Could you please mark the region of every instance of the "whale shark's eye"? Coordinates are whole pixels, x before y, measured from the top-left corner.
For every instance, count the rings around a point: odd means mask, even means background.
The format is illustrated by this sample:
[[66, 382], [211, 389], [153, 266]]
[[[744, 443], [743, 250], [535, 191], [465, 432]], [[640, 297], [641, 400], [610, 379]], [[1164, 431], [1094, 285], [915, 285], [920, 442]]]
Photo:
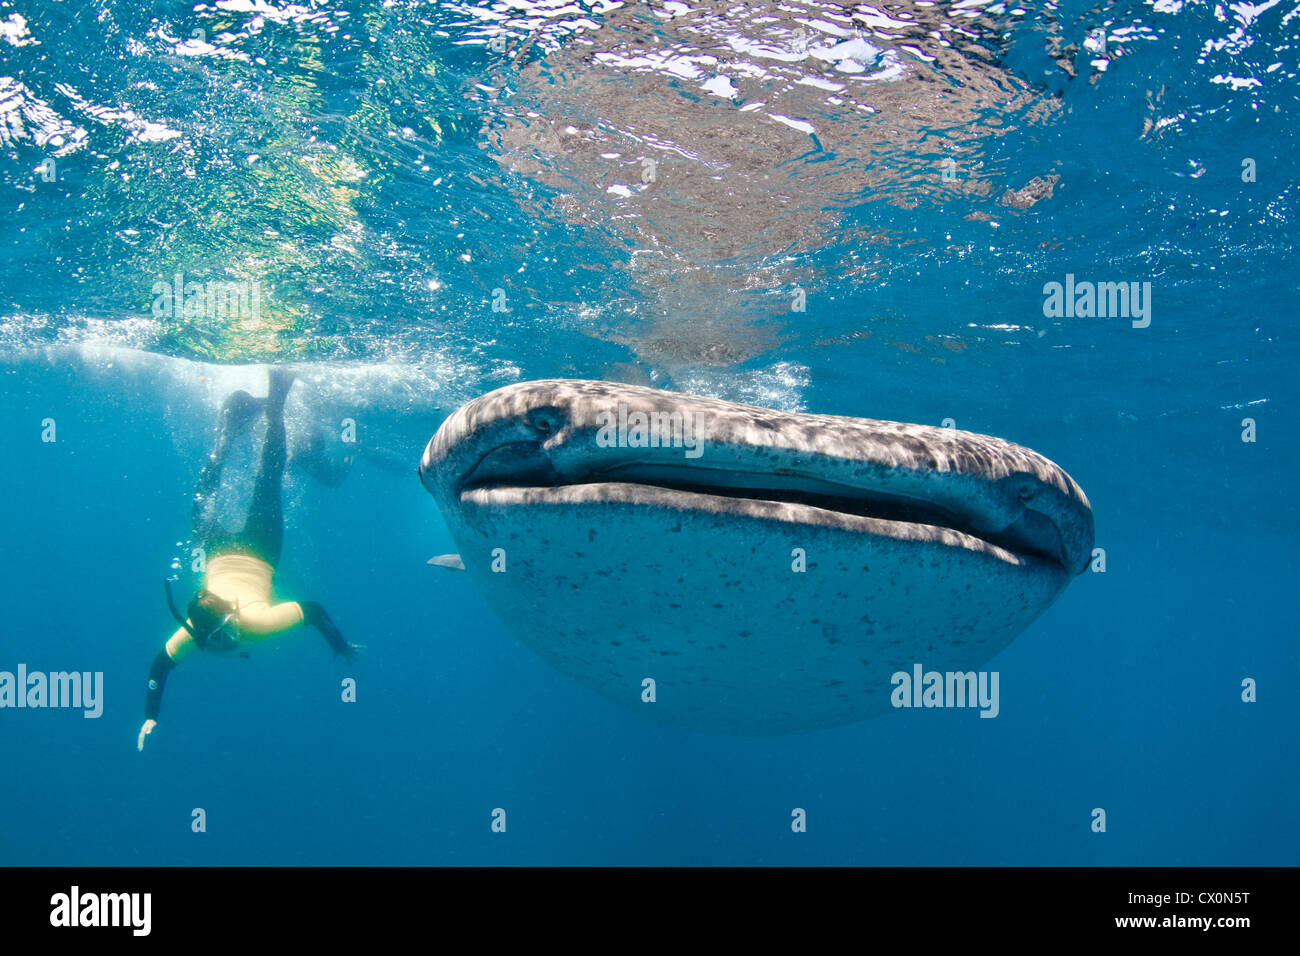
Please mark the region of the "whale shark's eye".
[[558, 410], [553, 408], [540, 408], [530, 411], [528, 416], [529, 422], [537, 431], [544, 435], [549, 435], [558, 430], [561, 424], [561, 420]]
[[1019, 497], [1023, 500], [1029, 500], [1035, 497], [1038, 493], [1038, 489], [1029, 485], [1024, 485], [1019, 492]]

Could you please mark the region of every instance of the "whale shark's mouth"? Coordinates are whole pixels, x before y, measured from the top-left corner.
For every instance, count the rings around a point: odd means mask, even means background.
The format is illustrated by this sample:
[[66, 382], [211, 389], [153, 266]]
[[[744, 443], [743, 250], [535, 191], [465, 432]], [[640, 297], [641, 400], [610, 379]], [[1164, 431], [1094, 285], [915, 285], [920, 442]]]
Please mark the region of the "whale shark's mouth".
[[[891, 537], [916, 538], [915, 528], [948, 530], [1019, 557], [1042, 559], [1070, 569], [1060, 530], [1047, 518], [1027, 509], [1009, 526], [994, 530], [981, 526], [978, 513], [962, 513], [935, 501], [891, 494], [876, 488], [849, 486], [782, 469], [762, 473], [706, 466], [680, 460], [674, 463], [620, 462], [604, 465], [593, 461], [577, 474], [561, 475], [537, 442], [513, 442], [498, 447], [485, 454], [459, 484], [458, 496], [462, 502], [505, 504], [522, 499], [493, 492], [527, 489], [529, 503], [564, 497], [565, 490], [583, 488], [585, 501], [627, 499], [618, 489], [638, 489], [670, 492], [672, 505], [679, 507], [697, 497], [701, 506], [707, 499], [730, 498], [742, 512], [746, 502], [799, 506], [785, 511], [791, 521], [808, 516], [802, 508], [812, 508], [827, 515], [872, 519], [872, 524], [854, 523], [856, 529], [891, 532]], [[771, 509], [763, 509], [764, 518], [778, 517]]]

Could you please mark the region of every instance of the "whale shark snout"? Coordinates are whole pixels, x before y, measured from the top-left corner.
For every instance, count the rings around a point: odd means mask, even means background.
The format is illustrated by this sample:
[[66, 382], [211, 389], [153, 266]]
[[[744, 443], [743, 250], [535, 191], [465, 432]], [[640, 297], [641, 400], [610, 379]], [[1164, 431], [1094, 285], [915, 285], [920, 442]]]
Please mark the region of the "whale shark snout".
[[1035, 452], [998, 438], [930, 426], [778, 411], [618, 383], [554, 380], [511, 385], [470, 402], [447, 419], [424, 451], [419, 474], [446, 519], [471, 575], [500, 616], [544, 659], [588, 686], [631, 706], [639, 704], [641, 680], [651, 676], [659, 687], [652, 715], [683, 726], [743, 733], [784, 733], [844, 723], [887, 710], [888, 675], [921, 659], [965, 667], [986, 662], [1047, 608], [1072, 577], [1087, 568], [1093, 544], [1092, 510], [1082, 490], [1060, 467]]

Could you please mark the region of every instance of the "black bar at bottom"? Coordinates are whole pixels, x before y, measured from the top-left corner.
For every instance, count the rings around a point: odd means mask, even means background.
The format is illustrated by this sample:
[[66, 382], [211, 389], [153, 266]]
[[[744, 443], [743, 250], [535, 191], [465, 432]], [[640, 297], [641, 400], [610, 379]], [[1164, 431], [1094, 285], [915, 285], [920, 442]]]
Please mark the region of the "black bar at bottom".
[[1181, 940], [1195, 936], [1228, 942], [1257, 931], [1285, 932], [1289, 919], [1281, 913], [1297, 880], [1295, 869], [1199, 868], [1175, 869], [992, 868], [936, 869], [657, 869], [185, 868], [10, 868], [0, 872], [0, 923], [7, 941], [34, 934], [53, 938], [74, 933], [82, 940], [148, 938], [203, 943], [260, 940], [269, 929], [298, 943], [376, 942], [408, 932], [428, 940], [433, 927], [469, 929], [496, 938], [513, 930], [545, 936], [562, 930], [567, 943], [589, 938], [616, 946], [619, 938], [671, 941], [697, 929], [772, 942], [771, 935], [786, 932], [822, 940], [841, 932], [866, 943], [886, 932], [927, 944], [947, 939], [970, 942], [1104, 936]]

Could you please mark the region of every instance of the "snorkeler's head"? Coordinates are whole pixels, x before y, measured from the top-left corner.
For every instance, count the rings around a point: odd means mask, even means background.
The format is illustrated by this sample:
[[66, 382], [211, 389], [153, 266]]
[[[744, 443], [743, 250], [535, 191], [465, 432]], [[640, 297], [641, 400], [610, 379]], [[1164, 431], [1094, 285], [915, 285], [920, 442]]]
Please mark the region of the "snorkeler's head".
[[236, 607], [206, 589], [200, 589], [187, 607], [187, 615], [195, 641], [201, 649], [212, 651], [230, 651], [238, 645], [238, 630], [235, 618]]

